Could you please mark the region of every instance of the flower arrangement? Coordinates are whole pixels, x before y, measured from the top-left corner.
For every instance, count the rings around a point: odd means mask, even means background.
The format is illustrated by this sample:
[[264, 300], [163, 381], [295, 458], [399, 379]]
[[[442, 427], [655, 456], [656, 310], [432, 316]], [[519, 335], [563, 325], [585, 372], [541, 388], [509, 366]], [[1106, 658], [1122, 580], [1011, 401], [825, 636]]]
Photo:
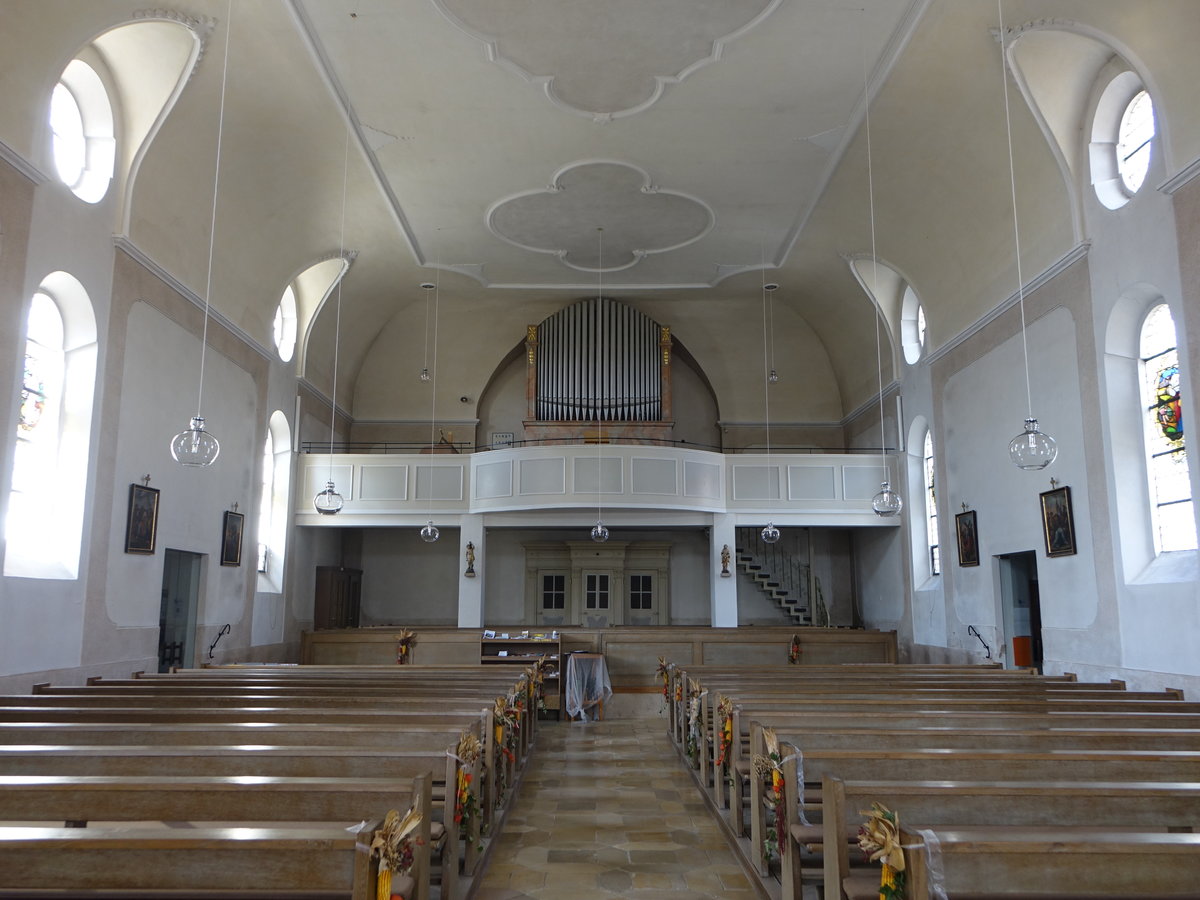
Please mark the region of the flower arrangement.
[[719, 770], [724, 771], [728, 768], [729, 756], [732, 745], [733, 736], [732, 732], [733, 726], [732, 714], [733, 710], [733, 701], [727, 697], [722, 695], [718, 697], [717, 714], [721, 724], [720, 741], [716, 766]]
[[410, 808], [403, 818], [395, 809], [387, 813], [381, 828], [375, 832], [370, 848], [371, 855], [380, 857], [376, 888], [376, 900], [391, 900], [393, 875], [407, 875], [411, 870], [414, 858], [412, 833], [420, 826], [422, 819], [421, 814]]
[[770, 782], [764, 798], [772, 817], [763, 841], [764, 851], [769, 860], [779, 858], [786, 839], [785, 780], [778, 738], [774, 729], [763, 727], [762, 732], [767, 752], [754, 756], [753, 765], [756, 778]]
[[798, 634], [793, 634], [789, 647], [788, 656], [788, 660], [789, 664], [795, 665], [799, 664], [800, 659], [802, 652], [799, 636]]
[[479, 738], [468, 732], [464, 732], [460, 737], [455, 754], [461, 764], [458, 769], [456, 779], [454, 822], [458, 826], [462, 837], [469, 840], [471, 823], [479, 816], [478, 801], [471, 786], [473, 778], [469, 770], [480, 758], [483, 749]]
[[397, 665], [404, 665], [410, 661], [412, 653], [412, 647], [415, 643], [416, 637], [415, 632], [408, 629], [402, 629], [400, 633], [397, 637], [396, 658]]
[[702, 742], [702, 737], [700, 733], [700, 710], [701, 698], [699, 692], [690, 693], [688, 708], [688, 726], [686, 740], [686, 752], [693, 767], [698, 766], [700, 749]]
[[873, 801], [871, 810], [860, 811], [860, 814], [868, 816], [867, 821], [860, 827], [858, 845], [871, 862], [880, 862], [882, 866], [880, 889], [880, 900], [903, 900], [905, 893], [905, 862], [903, 848], [901, 844], [897, 813]]

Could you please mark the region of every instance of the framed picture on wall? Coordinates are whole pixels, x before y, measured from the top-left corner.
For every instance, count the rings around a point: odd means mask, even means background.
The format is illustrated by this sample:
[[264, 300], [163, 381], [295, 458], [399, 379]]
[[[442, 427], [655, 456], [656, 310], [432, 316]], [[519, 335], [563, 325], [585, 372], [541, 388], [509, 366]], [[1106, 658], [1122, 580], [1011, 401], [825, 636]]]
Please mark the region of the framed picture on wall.
[[957, 544], [959, 565], [963, 567], [979, 566], [979, 555], [976, 511], [970, 510], [955, 515]]
[[240, 566], [243, 537], [244, 515], [233, 511], [226, 511], [224, 514], [221, 549], [221, 566]]
[[1041, 508], [1046, 554], [1049, 557], [1072, 555], [1077, 553], [1070, 488], [1063, 486], [1040, 494]]
[[153, 554], [155, 550], [159, 489], [131, 482], [128, 505], [125, 545], [125, 553]]

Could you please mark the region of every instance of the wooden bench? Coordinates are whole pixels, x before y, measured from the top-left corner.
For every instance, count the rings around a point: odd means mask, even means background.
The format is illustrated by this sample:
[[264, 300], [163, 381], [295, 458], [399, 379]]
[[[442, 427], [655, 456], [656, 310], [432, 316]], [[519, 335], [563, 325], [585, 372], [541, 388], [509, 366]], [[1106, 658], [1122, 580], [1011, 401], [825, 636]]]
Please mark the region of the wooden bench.
[[[56, 821], [78, 829], [90, 822], [132, 822], [242, 823], [275, 823], [294, 823], [308, 827], [339, 822], [347, 824], [381, 820], [388, 810], [418, 810], [423, 818], [414, 838], [413, 897], [420, 900], [429, 898], [431, 851], [435, 843], [429, 773], [410, 779], [360, 778], [271, 778], [240, 776], [204, 777], [153, 776], [0, 776], [0, 821]], [[442, 853], [442, 876], [445, 896], [452, 896], [457, 874], [457, 841], [447, 840], [445, 828], [439, 825], [436, 834]]]
[[273, 898], [347, 898], [351, 900], [375, 900], [377, 864], [367, 854], [377, 822], [353, 831], [338, 827], [290, 828], [211, 827], [184, 830], [162, 826], [95, 828], [56, 828], [0, 827], [0, 897], [130, 897], [134, 891], [161, 898], [169, 890], [192, 898], [231, 896]]
[[[943, 887], [950, 897], [983, 900], [990, 898], [1130, 898], [1200, 897], [1200, 835], [1097, 830], [1090, 828], [1037, 828], [990, 826], [931, 830], [937, 843]], [[902, 842], [920, 846], [906, 853], [908, 897], [914, 900], [934, 898], [924, 836], [902, 827]]]
[[[1013, 826], [1085, 826], [1103, 823], [1118, 827], [1182, 832], [1200, 828], [1200, 783], [1137, 782], [849, 781], [827, 776], [824, 780], [821, 825], [807, 828], [794, 823], [789, 827], [790, 838], [782, 864], [785, 900], [800, 900], [799, 846], [819, 841], [823, 846], [825, 900], [841, 900], [841, 886], [851, 874], [851, 858], [860, 852], [847, 841], [864, 819], [862, 813], [875, 801], [898, 813], [901, 823], [921, 823], [920, 827], [957, 827], [983, 824]], [[878, 867], [871, 870], [877, 882]]]

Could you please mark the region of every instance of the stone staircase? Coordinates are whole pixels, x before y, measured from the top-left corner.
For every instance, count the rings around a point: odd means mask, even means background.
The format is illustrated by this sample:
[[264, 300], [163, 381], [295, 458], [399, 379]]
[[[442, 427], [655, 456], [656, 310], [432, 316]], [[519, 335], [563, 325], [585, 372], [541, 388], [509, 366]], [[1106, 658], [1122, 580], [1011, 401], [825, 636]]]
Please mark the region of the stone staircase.
[[785, 539], [775, 544], [762, 542], [759, 529], [751, 528], [739, 528], [736, 532], [736, 564], [781, 611], [791, 624], [799, 626], [813, 625], [813, 605], [811, 601], [810, 568], [808, 563], [800, 561], [791, 543]]

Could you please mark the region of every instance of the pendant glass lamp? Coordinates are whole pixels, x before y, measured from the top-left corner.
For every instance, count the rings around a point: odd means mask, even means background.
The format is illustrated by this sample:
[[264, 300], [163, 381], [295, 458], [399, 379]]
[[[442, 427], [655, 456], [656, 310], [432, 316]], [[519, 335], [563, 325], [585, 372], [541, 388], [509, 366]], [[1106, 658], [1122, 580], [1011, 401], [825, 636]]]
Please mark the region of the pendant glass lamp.
[[344, 505], [344, 499], [341, 494], [337, 492], [333, 481], [327, 481], [325, 488], [314, 497], [314, 506], [317, 512], [324, 515], [334, 515], [341, 511]]
[[182, 465], [190, 467], [206, 467], [212, 465], [219, 456], [220, 448], [219, 441], [204, 428], [205, 421], [201, 413], [202, 408], [207, 338], [212, 288], [213, 259], [219, 190], [223, 128], [233, 3], [229, 1], [225, 26], [225, 41], [218, 121], [218, 128], [209, 245], [199, 372], [197, 410], [187, 429], [175, 435], [170, 442], [170, 451], [174, 460]]
[[760, 534], [761, 538], [764, 543], [773, 544], [779, 541], [781, 537], [781, 531], [771, 522], [769, 522], [762, 530]]
[[420, 529], [420, 536], [423, 541], [427, 543], [434, 543], [440, 538], [440, 531], [431, 519]]
[[1024, 422], [1024, 431], [1009, 442], [1009, 452], [1012, 462], [1021, 469], [1028, 471], [1042, 470], [1051, 464], [1057, 456], [1057, 447], [1054, 438], [1040, 431], [1037, 418], [1033, 415], [1032, 394], [1024, 301], [1024, 284], [1021, 262], [1020, 239], [1011, 120], [1008, 87], [1008, 60], [1005, 41], [1005, 30], [1003, 12], [1003, 0], [997, 0], [1002, 68], [1003, 89], [1014, 234], [1014, 253], [1017, 282], [1017, 294], [1020, 319], [1027, 407], [1028, 412]]
[[190, 427], [173, 438], [170, 445], [171, 454], [174, 460], [184, 466], [203, 467], [211, 465], [219, 456], [220, 448], [218, 440], [204, 429], [205, 419], [200, 416], [193, 416], [191, 420]]
[[881, 483], [881, 490], [873, 497], [872, 506], [875, 513], [881, 517], [893, 517], [899, 514], [903, 508], [903, 501], [899, 494], [891, 489], [889, 480]]
[[[877, 291], [879, 283], [874, 204], [869, 80], [864, 56], [865, 133], [867, 149], [869, 213], [874, 287]], [[886, 466], [886, 456], [887, 452], [885, 430], [881, 327], [882, 309], [877, 306], [874, 311], [877, 364], [880, 429], [880, 452]], [[872, 499], [872, 508], [875, 514], [883, 519], [897, 516], [903, 508], [903, 498], [890, 486], [890, 480], [884, 480], [881, 484], [881, 489]]]
[[591, 529], [590, 536], [593, 541], [599, 543], [605, 543], [609, 538], [609, 530], [601, 521], [597, 521], [596, 525]]
[[1025, 418], [1025, 428], [1023, 433], [1013, 438], [1009, 445], [1009, 452], [1013, 463], [1023, 470], [1034, 471], [1044, 469], [1054, 461], [1057, 455], [1056, 441], [1050, 436], [1040, 431], [1037, 418]]
[[[335, 311], [335, 327], [330, 408], [329, 474], [325, 489], [317, 494], [312, 501], [315, 509], [320, 515], [334, 515], [340, 513], [344, 505], [344, 498], [337, 492], [333, 479], [333, 459], [336, 424], [338, 353], [340, 344], [340, 328], [342, 284], [345, 274], [344, 270], [338, 281]], [[349, 142], [349, 128], [345, 132], [343, 175], [343, 189], [339, 243], [340, 254], [344, 260], [345, 254], [345, 220], [348, 174]]]

